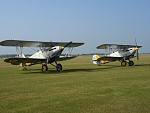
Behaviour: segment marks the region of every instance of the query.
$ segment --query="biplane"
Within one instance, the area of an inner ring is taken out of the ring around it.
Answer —
[[[119,61],[121,62],[121,66],[126,66],[128,64],[129,66],[133,66],[134,64],[135,63],[131,60],[129,59],[136,57],[134,56],[136,52],[137,61],[139,59],[138,50],[143,46],[137,46],[137,42],[136,45],[127,45],[111,44],[103,44],[97,47],[97,49],[104,49],[105,51],[105,55],[101,57],[98,55],[93,55],[92,60],[93,60],[93,64],[97,64],[97,65],[109,63],[110,62]]]
[[[46,65],[50,64],[55,67],[57,71],[61,71],[62,69],[62,65],[59,63],[56,62],[60,61],[67,60],[75,58],[76,56],[71,55],[70,53],[74,47],[77,47],[82,45],[85,43],[73,43],[72,41],[70,42],[47,42],[33,41],[15,40],[5,40],[1,42],[0,41],[0,45],[3,46],[12,46],[16,47],[17,57],[12,58],[8,58],[4,59],[5,62],[10,63],[13,65],[21,65],[26,71],[27,67],[38,64],[42,64],[42,70],[43,72],[48,71],[48,66]],[[39,49],[32,55],[28,57],[24,57],[26,56],[22,53],[24,48],[25,48],[27,47],[31,48],[32,47],[38,47]],[[61,55],[63,51],[66,47],[69,48],[69,53],[62,56]],[[56,64],[53,64],[54,63]]]

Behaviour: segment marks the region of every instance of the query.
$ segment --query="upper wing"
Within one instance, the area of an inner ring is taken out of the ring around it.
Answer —
[[[56,61],[61,61],[68,60],[78,57],[76,56],[66,56],[68,57],[64,56],[60,56],[58,60]]]
[[[67,42],[46,42],[34,41],[30,41],[16,40],[7,40],[0,42],[0,45],[3,46],[13,46],[28,47],[46,47],[61,46],[65,46],[65,45],[69,43]],[[85,43],[72,43],[67,47],[77,47],[82,45]]]
[[[138,47],[139,48],[143,46],[130,45],[126,45],[112,44],[103,44],[99,46],[98,45],[97,49],[112,49],[110,48],[117,49],[122,49],[127,48]]]
[[[5,62],[10,63],[13,65],[19,65],[21,63],[34,63],[32,64],[45,63],[46,61],[46,59],[42,59],[28,58],[8,58],[4,60]]]

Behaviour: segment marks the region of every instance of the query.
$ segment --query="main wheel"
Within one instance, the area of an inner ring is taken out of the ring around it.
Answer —
[[[122,61],[121,64],[121,66],[126,66],[127,65],[126,61]]]
[[[61,64],[57,64],[56,69],[58,70],[56,71],[61,71],[62,69],[62,65]]]
[[[134,62],[133,61],[129,61],[128,65],[129,63],[129,66],[133,66],[134,64]]]
[[[42,65],[42,72],[44,72],[48,71],[48,69],[47,65],[43,64],[45,65]]]

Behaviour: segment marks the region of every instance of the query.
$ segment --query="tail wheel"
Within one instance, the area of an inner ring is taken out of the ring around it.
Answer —
[[[129,66],[133,66],[134,64],[134,62],[133,61],[129,61]]]
[[[126,66],[127,64],[127,62],[126,61],[122,61],[121,64],[121,66]]]
[[[24,66],[23,70],[27,70],[26,66],[25,68]]]
[[[61,64],[57,64],[56,69],[58,70],[56,71],[61,71],[62,69],[62,65]]]
[[[97,65],[100,66],[100,61],[97,61]]]
[[[44,72],[48,71],[48,69],[47,65],[42,65],[42,72]]]

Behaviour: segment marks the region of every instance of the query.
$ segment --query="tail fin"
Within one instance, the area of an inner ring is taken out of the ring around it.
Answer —
[[[101,57],[98,55],[93,55],[92,59],[93,63],[93,64],[100,65],[100,62],[97,60]]]

